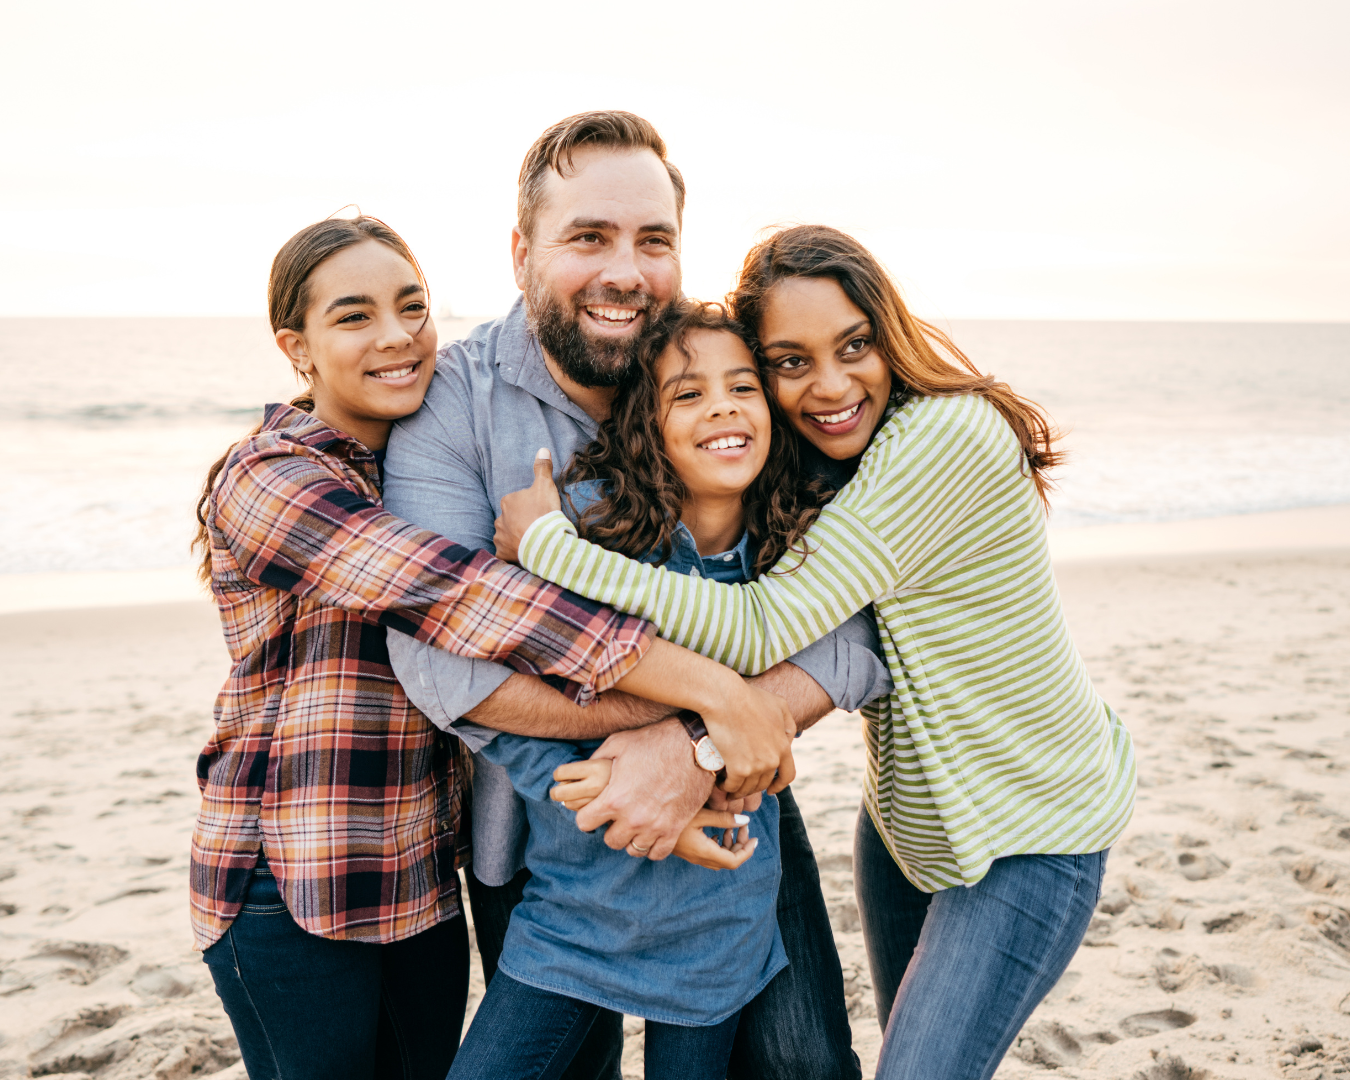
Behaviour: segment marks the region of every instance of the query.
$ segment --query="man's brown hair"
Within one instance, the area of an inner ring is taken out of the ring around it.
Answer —
[[[573,167],[572,155],[579,147],[591,145],[651,150],[666,167],[674,189],[678,224],[682,219],[686,185],[679,171],[667,158],[665,142],[651,123],[632,113],[612,110],[580,113],[560,121],[549,128],[536,140],[526,155],[520,172],[518,194],[518,225],[525,239],[532,239],[537,218],[544,201],[546,176],[550,169],[562,177],[564,168]]]

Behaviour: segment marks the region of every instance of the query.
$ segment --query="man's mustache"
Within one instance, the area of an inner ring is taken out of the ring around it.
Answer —
[[[574,306],[578,311],[587,306],[602,306],[635,308],[648,313],[655,305],[654,298],[648,293],[639,290],[626,292],[613,289],[602,288],[582,294],[578,294],[573,297]]]

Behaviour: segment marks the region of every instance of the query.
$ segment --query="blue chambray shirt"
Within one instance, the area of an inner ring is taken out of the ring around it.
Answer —
[[[588,835],[576,827],[574,813],[549,799],[553,770],[561,764],[586,758],[603,740],[564,741],[500,734],[479,753],[505,770],[525,805],[529,829],[524,861],[532,875],[510,921],[498,967],[519,982],[621,1012],[665,1023],[693,1026],[717,1024],[751,1001],[787,963],[775,912],[781,870],[777,799],[768,795],[751,818],[751,835],[760,838],[756,853],[736,871],[711,871],[672,856],[658,863],[606,847],[602,829]],[[679,524],[665,569],[737,584],[752,579],[748,533],[730,552],[702,558],[688,529]],[[567,488],[578,513],[598,496],[598,485],[590,481]]]

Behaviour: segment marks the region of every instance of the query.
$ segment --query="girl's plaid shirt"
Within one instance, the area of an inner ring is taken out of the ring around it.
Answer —
[[[410,936],[460,912],[457,863],[469,833],[461,824],[463,781],[455,740],[437,729],[409,702],[391,669],[385,642],[386,627],[464,656],[499,662],[547,678],[581,704],[618,682],[642,657],[652,638],[650,624],[550,585],[526,572],[394,517],[382,509],[374,458],[364,446],[293,406],[271,405],[261,430],[233,449],[208,503],[212,582],[233,667],[215,705],[216,731],[199,757],[197,773],[203,799],[192,841],[191,898],[197,948],[215,943],[237,915],[263,844],[290,914],[305,930],[327,938],[389,943]]]

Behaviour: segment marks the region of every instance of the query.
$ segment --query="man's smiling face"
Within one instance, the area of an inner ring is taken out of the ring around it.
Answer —
[[[633,363],[638,338],[651,319],[677,297],[680,291],[679,224],[674,187],[664,164],[651,150],[601,146],[578,148],[564,176],[549,172],[546,195],[531,238],[513,232],[513,257],[517,283],[525,293],[528,319],[546,352],[568,378],[585,387],[617,386]]]

